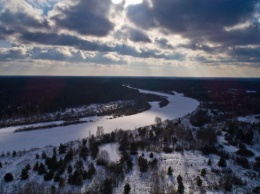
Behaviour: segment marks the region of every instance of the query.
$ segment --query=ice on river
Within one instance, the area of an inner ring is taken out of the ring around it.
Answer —
[[[97,121],[95,122],[86,123],[75,125],[66,126],[47,129],[16,133],[12,132],[16,129],[14,127],[2,129],[0,129],[0,152],[3,152],[17,150],[26,150],[34,148],[43,147],[50,145],[57,145],[71,141],[81,139],[87,137],[91,134],[95,134],[98,126],[103,126],[105,133],[109,133],[116,129],[133,129],[153,124],[155,123],[155,117],[157,116],[162,118],[163,120],[168,119],[174,119],[179,118],[188,114],[194,111],[198,107],[199,103],[198,101],[191,98],[185,97],[181,94],[174,91],[175,95],[172,95],[163,93],[144,90],[138,90],[142,93],[149,93],[153,94],[167,97],[169,101],[168,105],[160,109],[158,102],[151,102],[151,108],[147,111],[133,115],[115,118],[116,119],[107,119],[107,117],[99,117]]]

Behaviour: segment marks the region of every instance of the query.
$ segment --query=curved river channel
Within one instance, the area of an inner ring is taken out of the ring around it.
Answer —
[[[168,98],[169,104],[162,108],[160,108],[158,102],[152,102],[150,103],[152,107],[147,111],[133,115],[115,118],[116,119],[107,119],[110,117],[98,117],[90,118],[96,121],[82,124],[59,127],[47,129],[37,130],[25,132],[14,133],[14,130],[21,127],[21,126],[5,128],[0,129],[0,153],[3,152],[17,150],[28,150],[33,148],[37,148],[44,147],[50,145],[57,145],[71,141],[81,139],[87,137],[91,134],[95,134],[98,126],[102,126],[105,133],[109,133],[116,129],[133,129],[149,125],[155,124],[155,117],[157,116],[162,118],[162,120],[169,119],[176,119],[184,116],[194,111],[198,107],[199,103],[198,101],[191,98],[185,97],[181,94],[174,92],[176,94],[174,95],[138,89],[142,93],[149,93],[161,96],[164,96]]]

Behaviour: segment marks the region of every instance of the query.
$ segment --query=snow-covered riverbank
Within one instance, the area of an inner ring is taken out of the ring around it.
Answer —
[[[179,118],[188,114],[194,111],[198,107],[199,103],[198,101],[187,97],[185,97],[181,94],[175,92],[175,95],[166,94],[158,92],[149,91],[145,90],[138,90],[142,93],[149,93],[153,94],[167,97],[169,102],[167,106],[160,108],[158,102],[151,102],[151,109],[147,111],[133,115],[111,119],[106,119],[109,117],[99,117],[96,122],[87,123],[76,125],[72,125],[64,127],[60,127],[48,129],[31,131],[19,133],[13,133],[16,127],[8,128],[4,129],[0,129],[0,152],[4,152],[8,151],[29,149],[47,146],[48,145],[56,145],[67,142],[87,137],[91,134],[95,134],[98,126],[102,126],[104,128],[104,132],[107,133],[111,132],[116,129],[133,129],[144,126],[150,125],[155,123],[154,120],[156,116],[161,117],[163,120],[168,119],[174,119]]]

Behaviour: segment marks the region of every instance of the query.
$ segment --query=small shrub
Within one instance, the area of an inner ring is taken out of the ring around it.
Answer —
[[[199,185],[199,188],[202,184],[202,181],[198,175],[196,178],[196,183],[198,187]]]
[[[222,157],[221,157],[218,163],[218,166],[222,167],[226,167],[226,160]]]
[[[168,170],[167,174],[170,176],[172,176],[173,170],[171,166],[168,168]]]
[[[206,168],[202,169],[201,174],[201,176],[205,176],[206,174],[206,169],[204,169]]]
[[[13,181],[13,175],[10,173],[6,173],[4,177],[5,182],[9,182]]]

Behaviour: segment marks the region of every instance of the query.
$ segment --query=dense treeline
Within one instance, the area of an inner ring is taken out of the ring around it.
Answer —
[[[158,97],[153,95],[141,94],[136,90],[121,86],[124,84],[139,88],[170,93],[174,91],[180,92],[186,95],[204,102],[203,105],[212,109],[216,108],[225,112],[229,112],[233,115],[241,115],[256,114],[260,112],[260,79],[239,79],[187,78],[160,78],[116,77],[0,77],[0,119],[13,118],[18,117],[35,115],[57,111],[61,111],[71,107],[76,107],[93,103],[105,103],[118,100],[133,100],[141,103],[149,101],[158,100]],[[165,100],[159,99],[161,107],[169,103]]]
[[[95,78],[86,78],[82,77],[78,78],[69,77],[0,77],[0,119],[3,119],[19,117],[29,117],[29,116],[57,111],[61,111],[71,107],[77,107],[94,103],[105,103],[120,100],[133,100],[140,104],[144,102],[157,100],[159,101],[162,99],[157,96],[149,94],[142,94],[137,91],[139,90],[130,89],[121,85],[123,84],[115,80]]]
[[[233,115],[239,115],[258,114],[260,111],[260,79],[232,78],[137,78],[133,79],[129,78],[121,78],[121,81],[133,85],[134,87],[157,91],[162,91],[166,92],[175,91],[183,93],[187,96],[194,98],[200,101],[206,102],[205,105],[208,108],[215,109],[213,108],[219,109],[225,112],[229,112]]]

